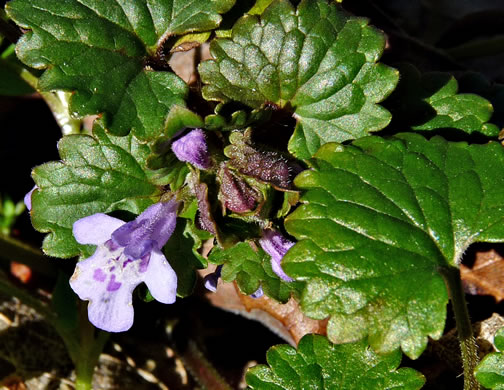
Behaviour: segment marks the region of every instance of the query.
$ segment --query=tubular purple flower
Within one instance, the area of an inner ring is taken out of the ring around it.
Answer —
[[[221,276],[222,265],[218,265],[215,271],[206,275],[204,278],[203,282],[206,289],[210,291],[215,293],[217,291],[218,281]]]
[[[261,298],[264,294],[262,287],[263,286],[259,286],[259,287],[255,292],[250,295],[250,297],[256,299]]]
[[[188,162],[200,169],[206,169],[210,167],[210,162],[207,144],[204,133],[201,129],[194,129],[182,137],[172,143],[172,149],[177,158],[181,161]]]
[[[139,283],[145,282],[153,297],[160,302],[168,304],[176,300],[177,276],[161,251],[175,229],[178,204],[174,199],[164,203],[157,203],[149,207],[134,220],[128,223],[101,213],[96,214],[77,220],[73,226],[73,234],[79,244],[89,244],[98,245],[95,253],[90,257],[78,263],[70,282],[71,287],[81,300],[89,300],[88,315],[90,322],[98,328],[111,332],[119,332],[127,330],[132,326],[134,315],[132,303],[132,292]]]
[[[31,197],[34,190],[38,189],[37,185],[35,185],[24,197],[24,203],[28,211],[31,211],[31,205],[32,207],[31,201]]]
[[[263,250],[271,256],[271,261],[272,269],[279,277],[285,281],[289,282],[294,281],[282,270],[281,263],[282,259],[287,252],[295,243],[288,240],[284,237],[279,232],[269,229],[263,229],[263,235],[259,242]]]

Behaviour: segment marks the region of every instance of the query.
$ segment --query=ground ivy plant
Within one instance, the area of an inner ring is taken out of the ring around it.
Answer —
[[[229,0],[64,0],[11,0],[1,15],[2,36],[14,43],[1,56],[0,65],[16,81],[2,86],[2,93],[20,94],[36,89],[48,103],[66,134],[58,143],[59,159],[33,168],[34,189],[25,197],[34,229],[46,234],[42,247],[46,255],[77,262],[73,276],[54,294],[57,301],[77,293],[89,318],[47,314],[64,339],[77,369],[77,389],[90,389],[93,369],[106,338],[91,326],[110,332],[127,331],[134,321],[133,290],[144,281],[148,289],[143,298],[169,304],[192,294],[198,282],[215,292],[221,280],[235,284],[242,293],[259,299],[263,294],[282,303],[295,299],[307,317],[327,321],[327,335],[305,335],[297,347],[278,345],[268,351],[267,364],[251,368],[245,377],[250,389],[420,389],[426,380],[420,372],[400,366],[402,353],[415,360],[425,351],[429,338],[436,340],[443,336],[449,300],[455,314],[462,355],[465,389],[478,389],[480,385],[502,388],[501,354],[488,356],[476,369],[478,357],[458,268],[469,245],[478,242],[496,243],[504,241],[504,149],[498,141],[499,127],[491,123],[492,103],[479,95],[459,92],[456,78],[446,73],[422,73],[410,64],[380,63],[388,38],[365,18],[353,16],[339,3],[327,0],[258,0],[254,3]],[[211,59],[199,62],[194,73],[197,81],[187,84],[169,65],[174,53],[196,48],[208,41]],[[80,128],[82,117],[97,115],[90,133]],[[218,267],[202,281],[195,272],[211,263]],[[17,294],[17,288],[9,285],[5,290]],[[210,254],[202,256],[204,243]],[[55,304],[53,310],[69,311]]]

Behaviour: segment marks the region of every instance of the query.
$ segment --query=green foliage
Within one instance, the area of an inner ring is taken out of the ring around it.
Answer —
[[[75,91],[70,104],[70,112],[76,116],[103,113],[106,127],[116,135],[126,135],[131,129],[138,138],[145,140],[153,139],[162,130],[165,117],[174,104],[183,105],[188,92],[186,84],[173,73],[168,71],[164,50],[169,50],[163,45],[168,37],[195,31],[204,31],[216,28],[222,19],[219,13],[227,11],[233,4],[235,0],[203,0],[184,2],[172,0],[131,0],[126,4],[116,0],[105,1],[99,0],[70,0],[63,2],[44,0],[33,2],[29,0],[13,0],[5,7],[10,17],[20,26],[30,30],[19,40],[16,51],[21,61],[36,69],[47,69],[38,83],[41,91],[62,90]]]
[[[354,343],[338,345],[332,344],[324,337],[317,335],[306,335],[300,340],[297,351],[293,347],[286,345],[279,345],[271,348],[267,353],[267,360],[270,367],[263,365],[258,365],[249,370],[245,378],[250,389],[270,390],[337,389],[344,390],[348,389],[377,390],[395,389],[399,388],[411,390],[420,389],[425,382],[425,378],[418,372],[410,368],[403,368],[397,369],[401,360],[401,353],[396,351],[386,355],[378,355],[369,349],[365,340]]]
[[[494,344],[501,352],[496,352],[488,354],[480,363],[475,370],[475,374],[477,381],[487,389],[504,390],[504,353],[501,353],[504,349],[504,328],[502,328],[495,334]]]
[[[221,277],[226,282],[236,281],[241,292],[247,295],[254,293],[261,285],[266,295],[282,302],[286,302],[290,297],[292,290],[300,289],[301,284],[297,282],[288,283],[281,280],[272,270],[270,256],[265,253],[262,249],[251,242],[239,242],[239,243],[227,249],[223,249],[216,247],[213,249],[209,257],[210,262],[216,264],[223,264]]]
[[[303,0],[296,10],[287,0],[276,0],[259,16],[248,15],[240,19],[233,28],[232,39],[215,39],[211,45],[211,53],[214,59],[201,64],[199,68],[202,81],[208,85],[203,87],[203,97],[224,102],[232,100],[257,108],[267,103],[273,103],[292,112],[297,121],[296,129],[289,143],[289,149],[297,158],[309,159],[323,143],[339,142],[360,137],[381,129],[389,123],[391,116],[389,112],[376,104],[384,99],[394,88],[398,80],[398,74],[396,70],[376,62],[382,53],[385,43],[384,35],[368,25],[368,20],[349,16],[336,5],[323,0]]]
[[[177,295],[181,297],[189,296],[193,291],[194,286],[196,282],[196,275],[195,270],[198,269],[206,268],[207,262],[197,251],[201,245],[201,241],[196,234],[193,229],[190,228],[191,222],[182,218],[178,218],[176,228],[172,236],[163,249],[164,253],[170,264],[173,268],[177,275]]]
[[[416,68],[411,65],[402,65],[400,68],[401,78],[397,88],[388,100],[388,104],[394,116],[394,123],[401,129],[408,127],[414,130],[425,130],[454,129],[461,130],[467,133],[479,132],[488,136],[496,137],[500,129],[495,125],[488,122],[493,114],[493,107],[489,101],[478,95],[466,93],[458,93],[458,83],[454,77],[445,73],[428,73],[421,75]]]
[[[147,160],[147,166],[150,171],[148,172],[149,178],[152,182],[158,185],[170,185],[171,190],[176,190],[181,187],[184,183],[189,170],[186,163],[179,161],[171,150],[172,137],[186,128],[199,128],[203,127],[203,120],[196,114],[184,107],[176,105],[171,108],[166,120],[163,135],[157,138],[151,145],[152,153]]]
[[[19,62],[14,54],[14,45],[9,45],[0,56],[0,95],[15,96],[29,94],[35,92],[33,88],[29,85],[20,77],[20,73],[24,71]]]
[[[159,190],[148,181],[143,167],[150,148],[141,144],[131,135],[124,137],[109,136],[100,126],[96,125],[92,136],[84,135],[70,135],[63,138],[58,145],[61,161],[50,162],[37,167],[33,171],[33,178],[39,189],[33,193],[31,214],[33,226],[41,232],[51,232],[44,238],[43,249],[47,255],[65,258],[78,255],[83,247],[77,244],[72,234],[73,223],[79,219],[100,212],[108,213],[117,210],[123,210],[138,214],[155,201]]]
[[[429,141],[417,134],[409,133],[387,140],[377,137],[365,137],[348,146],[328,143],[317,152],[314,169],[303,172],[295,179],[295,184],[306,191],[301,199],[302,205],[286,219],[285,225],[288,232],[300,241],[284,257],[283,268],[291,277],[308,282],[302,300],[303,311],[311,317],[321,319],[331,316],[328,326],[328,337],[335,342],[349,342],[369,335],[369,343],[379,352],[389,352],[400,346],[409,357],[416,358],[425,349],[428,335],[436,340],[442,335],[448,296],[439,269],[457,266],[464,251],[473,242],[499,242],[504,238],[503,208],[504,186],[504,150],[500,144],[472,145],[448,142],[438,136]]]
[[[249,110],[241,109],[234,110],[228,105],[220,103],[215,107],[214,114],[207,115],[205,118],[205,128],[209,130],[215,130],[228,131],[245,128],[250,125],[254,124],[256,126],[263,122],[265,122],[271,118],[271,110],[256,109],[249,112]]]

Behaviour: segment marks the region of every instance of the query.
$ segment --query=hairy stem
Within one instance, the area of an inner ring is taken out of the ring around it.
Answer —
[[[189,340],[186,350],[181,354],[179,354],[185,366],[191,373],[198,383],[206,390],[230,390],[232,389],[219,374],[199,349],[194,341]]]
[[[455,267],[441,269],[442,274],[448,287],[453,310],[454,311],[463,364],[464,378],[464,390],[477,390],[481,388],[474,375],[474,371],[479,361],[478,351],[473,332],[461,279],[459,269]]]

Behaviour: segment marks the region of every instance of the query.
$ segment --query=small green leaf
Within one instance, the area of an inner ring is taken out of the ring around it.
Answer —
[[[271,111],[269,110],[258,109],[250,111],[251,110],[240,109],[232,110],[232,104],[228,105],[220,103],[216,107],[213,114],[207,115],[205,118],[205,128],[208,130],[213,130],[230,131],[244,128],[252,124],[256,126],[270,119],[271,115]]]
[[[176,228],[172,236],[163,249],[164,253],[170,264],[173,268],[177,275],[177,295],[181,297],[189,296],[192,292],[197,279],[195,270],[207,267],[207,262],[197,251],[202,243],[190,228],[191,222],[182,218],[178,218]]]
[[[155,201],[160,190],[148,181],[143,167],[149,152],[148,146],[140,144],[132,135],[125,137],[116,137],[108,135],[99,125],[94,125],[93,136],[83,135],[70,135],[63,138],[58,145],[61,161],[50,162],[37,167],[33,171],[33,177],[39,189],[33,193],[31,216],[34,227],[41,232],[50,232],[44,240],[43,247],[45,253],[51,256],[66,258],[78,255],[84,247],[77,244],[72,234],[72,224],[79,219],[100,212],[108,213],[117,210],[124,210],[138,214]]]
[[[478,365],[475,370],[475,376],[479,383],[487,389],[504,390],[504,353],[501,351],[504,350],[504,328],[502,328],[495,334],[494,345],[502,352],[496,352],[488,354]]]
[[[220,24],[222,17],[218,14],[225,12],[234,4],[234,0],[203,0],[184,2],[172,0],[131,0],[126,3],[116,0],[70,0],[64,1],[40,0],[36,2],[29,0],[12,0],[6,7],[9,16],[22,27],[30,30],[19,41],[16,48],[18,56],[27,65],[39,69],[47,69],[39,80],[39,88],[43,91],[62,90],[75,91],[70,104],[70,112],[76,116],[103,113],[106,126],[115,135],[125,135],[131,130],[141,140],[152,140],[162,129],[165,117],[173,104],[183,105],[188,92],[187,85],[172,72],[152,70],[153,63],[162,70],[169,68],[161,52],[170,48],[164,47],[164,42],[171,36],[214,29]]]
[[[378,105],[394,88],[398,80],[398,74],[396,70],[376,62],[382,53],[385,43],[383,34],[369,26],[366,19],[350,17],[335,4],[322,0],[303,0],[296,10],[287,0],[274,0],[261,16],[248,15],[240,19],[233,28],[232,39],[215,39],[211,45],[211,53],[214,59],[202,63],[199,68],[202,81],[207,84],[203,89],[203,94],[206,99],[226,102],[234,99],[256,109],[267,103],[273,103],[292,112],[297,121],[296,129],[289,143],[289,150],[300,159],[310,158],[322,144],[329,142],[339,142],[360,137],[383,128],[389,123],[391,116],[389,112]]]
[[[378,355],[369,349],[365,340],[354,343],[338,345],[332,344],[323,336],[315,335],[306,335],[300,340],[297,351],[292,347],[287,345],[279,345],[271,348],[267,353],[267,360],[270,367],[263,365],[258,365],[250,369],[246,375],[246,381],[250,389],[271,390],[337,389],[341,390],[396,389],[416,390],[421,388],[425,382],[423,375],[410,368],[398,368],[401,361],[401,352],[395,351],[386,355]]]
[[[409,133],[387,140],[377,137],[365,137],[348,146],[325,144],[316,155],[315,168],[301,173],[295,180],[295,184],[306,191],[301,199],[302,204],[285,221],[286,230],[300,241],[283,258],[283,269],[293,278],[307,282],[302,301],[302,309],[307,315],[319,319],[331,316],[328,326],[328,337],[335,342],[349,342],[367,336],[372,347],[381,352],[389,352],[400,346],[409,357],[417,358],[427,345],[427,335],[436,340],[442,335],[446,314],[447,292],[439,269],[458,266],[465,250],[472,242],[501,242],[504,237],[504,175],[504,150],[500,144],[472,145],[448,142],[438,136],[428,141],[420,135]]]
[[[397,88],[391,96],[387,103],[394,116],[394,124],[399,128],[409,127],[414,130],[421,130],[428,131],[442,129],[454,129],[461,130],[467,133],[479,132],[487,136],[496,137],[500,129],[495,125],[488,122],[493,114],[493,107],[489,101],[478,95],[466,93],[458,93],[458,83],[454,77],[445,73],[431,73],[421,74],[414,66],[406,64],[400,67],[401,78]]]
[[[272,270],[270,257],[263,250],[252,243],[246,242],[241,242],[228,249],[223,249],[215,247],[208,258],[211,263],[224,265],[222,271],[221,277],[226,282],[236,281],[241,292],[247,295],[254,293],[261,285],[265,294],[281,302],[285,302],[291,297],[291,291],[300,288],[300,283],[296,282],[287,283],[281,280]]]
[[[247,12],[247,14],[252,15],[261,15],[264,11],[273,1],[274,0],[257,0],[253,7]]]

